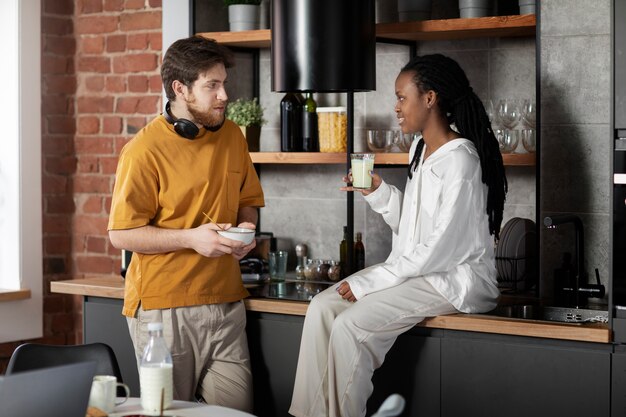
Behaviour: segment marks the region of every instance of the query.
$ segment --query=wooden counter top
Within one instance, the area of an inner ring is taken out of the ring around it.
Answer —
[[[432,328],[512,335],[556,339],[603,343],[609,343],[611,339],[611,333],[607,324],[596,323],[576,324],[516,319],[507,318],[482,314],[465,314],[461,313],[430,318],[417,325]],[[102,276],[63,281],[51,281],[51,292],[89,296],[123,299],[124,289],[124,280],[120,277]],[[296,315],[305,315],[308,304],[307,302],[259,298],[249,298],[244,301],[247,309],[251,311]]]

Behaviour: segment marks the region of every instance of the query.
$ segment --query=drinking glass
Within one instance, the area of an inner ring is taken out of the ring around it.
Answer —
[[[368,129],[366,132],[367,144],[370,151],[375,152],[389,152],[393,146],[395,141],[395,133],[393,130],[379,129]]]
[[[497,117],[497,113],[494,105],[492,100],[490,99],[484,103],[486,112],[489,120],[493,129],[494,129],[499,125],[499,121]]]
[[[536,151],[536,138],[535,129],[522,129],[521,132],[522,140],[522,144],[524,148],[527,152],[531,153]]]
[[[400,130],[395,132],[395,143],[401,152],[409,152],[412,143],[414,139],[417,135],[416,133],[404,133]]]
[[[503,128],[508,129],[513,129],[518,123],[520,119],[520,113],[519,106],[516,100],[508,99],[503,99],[498,102],[496,111],[497,117],[501,124]]]
[[[269,252],[269,266],[270,280],[276,282],[280,282],[285,280],[287,265],[288,252],[284,251],[278,251],[274,252]]]
[[[524,100],[521,111],[521,118],[524,126],[529,129],[534,129],[536,126],[536,105],[532,100],[528,99]]]
[[[371,187],[372,178],[370,174],[374,167],[375,154],[362,154],[364,153],[356,154],[351,154],[351,162],[352,184],[353,188],[358,189],[367,189]]]
[[[517,147],[519,142],[519,136],[520,130],[504,129],[502,133],[499,138],[500,149],[502,153],[513,153]]]

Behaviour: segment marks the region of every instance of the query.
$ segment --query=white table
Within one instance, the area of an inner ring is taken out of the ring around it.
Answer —
[[[163,416],[194,417],[255,417],[251,414],[233,409],[215,405],[209,405],[201,403],[174,400],[169,409],[163,411]],[[142,413],[142,409],[139,398],[131,397],[124,403],[116,407],[113,413],[109,414],[109,417],[122,417],[128,415],[137,415]]]

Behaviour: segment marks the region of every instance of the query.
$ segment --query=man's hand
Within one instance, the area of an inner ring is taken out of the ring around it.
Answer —
[[[206,257],[218,257],[227,254],[232,254],[236,251],[240,250],[245,246],[243,242],[233,240],[220,236],[217,232],[218,226],[212,223],[208,223],[189,230],[190,235],[191,248],[200,254]],[[218,224],[225,230],[231,227],[231,224]]]
[[[235,259],[240,260],[246,256],[256,245],[256,239],[253,239],[251,243],[248,245],[243,246],[239,248],[234,249],[232,255]],[[243,228],[255,230],[257,226],[253,223],[249,222],[243,222],[238,225],[238,227]]]
[[[337,291],[340,296],[344,299],[351,302],[356,302],[357,300],[355,296],[353,294],[349,284],[345,281],[344,281],[337,287]]]

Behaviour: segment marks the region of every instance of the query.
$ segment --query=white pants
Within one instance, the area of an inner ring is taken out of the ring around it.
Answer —
[[[149,322],[163,322],[164,338],[172,355],[174,366],[174,399],[192,401],[198,396],[207,403],[234,408],[248,412],[252,412],[252,379],[246,333],[246,312],[243,301],[229,303],[204,305],[145,311],[140,307],[135,318],[127,318],[129,329],[139,364],[143,351],[149,340],[147,328]]]
[[[367,295],[354,303],[343,300],[336,291],[337,284],[314,297],[307,310],[300,349],[293,396],[289,413],[298,417],[350,417],[365,416],[367,400],[373,391],[372,377],[374,370],[381,366],[386,354],[394,343],[397,337],[427,317],[455,313],[455,308],[423,278],[413,278],[397,286]]]

